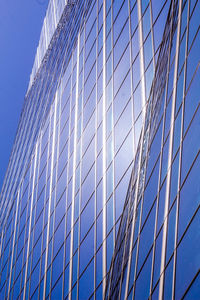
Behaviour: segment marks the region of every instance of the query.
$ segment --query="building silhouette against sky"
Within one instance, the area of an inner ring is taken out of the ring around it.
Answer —
[[[42,31],[28,90],[26,95],[13,149],[1,193],[0,212],[0,299],[121,299],[198,299],[200,292],[200,270],[199,195],[200,191],[199,176],[200,129],[199,124],[199,93],[200,85],[199,68],[200,46],[199,20],[200,2],[191,0],[151,1],[72,0],[52,1],[49,4]]]

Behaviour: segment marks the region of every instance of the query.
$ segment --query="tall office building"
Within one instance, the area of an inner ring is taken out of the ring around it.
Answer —
[[[187,98],[194,98],[198,90],[199,27],[198,14],[200,3],[195,1],[96,0],[50,0],[20,121],[8,168],[1,193],[0,214],[0,299],[101,299],[105,296],[109,299],[123,299],[135,295],[135,299],[147,299],[150,294],[164,296],[166,279],[177,299],[182,296],[181,291],[176,285],[184,280],[184,293],[199,274],[191,262],[190,270],[192,275],[185,278],[178,268],[182,256],[186,267],[188,258],[197,259],[197,236],[186,235],[198,211],[198,199],[191,207],[187,197],[190,192],[194,198],[199,187],[195,180],[191,191],[190,173],[195,176],[192,165],[198,167],[198,140],[194,139],[198,133],[198,103]],[[185,236],[194,242],[193,253],[188,254],[184,241]],[[179,234],[179,220],[184,224]],[[168,238],[172,244],[168,254]],[[184,209],[190,211],[185,218]],[[185,143],[192,146],[186,149]]]

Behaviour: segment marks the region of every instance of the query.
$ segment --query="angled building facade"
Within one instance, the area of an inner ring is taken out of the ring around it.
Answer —
[[[200,145],[199,140],[200,129],[199,124],[199,95],[200,83],[199,70],[200,54],[199,50],[200,42],[198,12],[200,8],[200,2],[184,1],[172,1],[167,20],[156,68],[155,76],[147,106],[145,120],[136,154],[134,166],[120,225],[111,267],[107,282],[106,299],[200,299],[200,266],[199,245],[200,237],[198,229],[200,217],[200,206],[199,197],[200,187],[198,178]]]
[[[198,226],[198,197],[199,187],[197,177],[199,148],[198,144],[199,74],[199,27],[198,14],[200,6],[199,1],[156,1],[66,0],[60,1],[50,0],[47,11],[16,137],[0,197],[0,299],[123,299],[172,299],[179,299],[191,291],[199,272],[198,248],[198,236],[192,228]],[[188,239],[193,243],[193,252],[185,251],[189,246]],[[190,274],[184,275],[181,268],[184,263]]]

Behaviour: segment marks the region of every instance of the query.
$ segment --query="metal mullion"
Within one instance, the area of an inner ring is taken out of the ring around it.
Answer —
[[[59,93],[57,93],[58,101],[58,102],[56,105],[59,107],[57,108],[59,112],[58,115],[58,120],[56,120],[56,126],[55,124],[56,129],[58,126],[58,130],[56,131],[57,137],[56,154],[56,165],[54,169],[55,169],[55,181],[57,184],[58,174],[58,168],[59,150],[59,146],[60,128],[60,124],[61,106],[61,97]],[[49,297],[51,298],[52,279],[52,269],[53,259],[54,239],[55,221],[56,202],[57,190],[57,185],[56,183],[54,188],[55,192],[54,197],[54,202],[53,219],[53,226],[52,241],[51,266],[50,284],[50,288]]]
[[[145,120],[146,104],[146,94],[145,79],[145,75],[144,58],[144,54],[143,29],[143,20],[142,13],[141,0],[137,0],[138,10],[138,23],[139,39],[140,51],[139,49],[140,61],[140,69],[141,81],[142,105],[142,111],[143,121]]]
[[[134,90],[133,85],[133,73],[132,64],[133,60],[132,49],[132,39],[131,24],[132,20],[131,19],[131,6],[130,2],[131,0],[128,1],[129,17],[129,35],[130,59],[130,66],[131,84],[131,92],[132,110],[132,120],[133,138],[133,156],[135,156],[136,150],[136,146],[135,142],[136,138],[135,137],[135,125],[134,127],[135,121],[134,105],[134,101],[133,90]]]
[[[150,300],[151,300],[151,296],[153,285],[153,279],[155,256],[156,243],[157,231],[158,214],[160,197],[160,193],[161,185],[160,187],[161,182],[162,166],[163,150],[165,142],[165,123],[166,117],[167,99],[167,95],[169,79],[170,63],[170,56],[168,59],[167,70],[166,83],[164,105],[163,119],[162,130],[162,138],[161,142],[160,161],[159,171],[158,180],[157,201],[156,208],[155,224],[154,235],[153,249],[152,260],[151,278],[150,285]],[[158,125],[161,126],[161,124]],[[159,234],[161,232],[160,230]]]
[[[78,132],[78,116],[79,98],[79,77],[80,69],[79,71],[80,65],[79,59],[80,55],[80,30],[78,34],[77,49],[77,61],[76,66],[77,70],[76,79],[76,99],[75,124],[76,128],[74,126],[74,130],[76,129],[76,146],[77,144],[78,136],[77,138]],[[79,299],[79,271],[80,265],[79,267],[80,261],[80,219],[81,197],[80,198],[81,192],[81,164],[79,172],[80,174],[79,182],[80,188],[79,186],[79,191],[77,194],[77,196],[79,192],[79,216],[77,221],[78,223],[78,254],[77,261],[78,259],[77,266],[77,300]],[[77,165],[76,167],[77,161],[77,151],[75,157],[74,155],[75,163],[75,174],[77,170]],[[82,144],[81,146],[80,144],[80,152],[82,148],[81,149]],[[74,191],[75,193],[75,188]]]
[[[47,271],[48,263],[48,256],[49,242],[49,238],[50,232],[49,234],[50,228],[50,217],[51,207],[52,193],[53,177],[54,163],[55,145],[55,141],[56,125],[57,107],[57,103],[58,99],[57,98],[57,93],[56,95],[54,104],[52,107],[52,112],[54,107],[53,131],[52,142],[51,165],[50,181],[49,192],[48,214],[47,225],[47,231],[46,246],[45,261],[44,280],[43,295],[43,299],[45,300],[46,290]]]
[[[97,263],[97,259],[96,255],[97,247],[97,203],[97,159],[98,155],[97,150],[97,139],[98,119],[98,110],[97,112],[98,104],[98,95],[97,97],[98,91],[97,81],[98,75],[98,50],[99,44],[98,46],[99,24],[99,13],[98,15],[99,9],[99,0],[97,0],[96,3],[97,6],[96,11],[97,16],[96,17],[96,28],[97,32],[96,37],[96,79],[95,93],[96,91],[95,104],[96,109],[95,112],[95,138],[94,136],[95,142],[95,167],[94,165],[95,171],[95,202],[94,207],[95,205],[94,211],[95,209],[94,216],[95,214],[94,227],[94,300],[96,300],[96,281]]]
[[[168,214],[170,195],[170,188],[171,174],[172,166],[173,150],[172,152],[173,144],[173,139],[175,123],[175,114],[176,94],[177,86],[176,84],[178,73],[179,49],[180,43],[181,18],[181,17],[182,0],[179,1],[178,16],[177,31],[176,46],[176,50],[174,68],[173,89],[172,100],[171,121],[169,140],[168,164],[167,172],[166,185],[165,203],[164,214],[163,233],[161,259],[160,275],[159,294],[159,300],[163,299],[164,291],[165,260],[166,258],[167,234],[168,226]],[[174,7],[172,8],[176,9],[176,3],[174,3]],[[173,15],[175,14],[172,14],[172,23],[173,23]],[[173,28],[173,24],[172,24],[172,28]]]
[[[26,265],[25,270],[24,285],[23,300],[25,300],[27,288],[26,286],[28,281],[27,278],[28,269],[29,263],[30,265],[29,259],[31,260],[29,256],[30,241],[31,231],[32,219],[33,211],[32,213],[33,206],[35,186],[35,182],[36,172],[37,164],[36,166],[37,161],[38,151],[38,142],[36,145],[35,153],[31,163],[32,165],[34,164],[33,170],[32,185],[30,184],[32,186],[31,193],[31,197],[30,212],[29,223],[29,227],[28,231],[29,233],[28,235],[27,248]],[[33,164],[33,160],[34,158],[34,162]]]
[[[106,0],[103,0],[103,51],[103,93],[102,98],[103,104],[102,102],[103,107],[102,112],[102,128],[103,138],[102,136],[103,144],[102,150],[103,158],[103,177],[102,181],[103,187],[103,213],[102,211],[103,219],[103,225],[102,223],[103,234],[102,255],[103,255],[102,259],[103,267],[103,295],[105,295],[106,287],[106,282],[107,266],[106,262],[107,262],[106,238],[106,208]]]
[[[67,141],[68,139],[68,157],[67,162],[68,160],[67,167],[67,176],[66,181],[67,185],[66,192],[66,206],[65,225],[65,237],[67,234],[68,208],[67,206],[68,202],[68,189],[69,173],[69,169],[70,151],[70,143],[71,125],[71,120],[72,102],[72,81],[73,62],[73,55],[70,59],[72,60],[71,65],[71,72],[69,76],[70,84],[70,89],[69,106],[70,104],[69,112],[70,110],[69,117],[69,121],[68,136]],[[65,274],[65,270],[66,250],[66,240],[65,238],[64,245],[64,251],[63,266],[63,270],[62,295],[62,299],[64,299],[64,294]]]
[[[34,217],[34,219],[33,224],[34,222],[33,231],[33,235],[32,248],[33,248],[34,248],[34,243],[33,245],[34,240],[35,230],[36,214],[37,202],[38,186],[39,175],[40,167],[41,151],[41,146],[42,142],[40,141],[42,141],[41,136],[38,142],[39,152],[37,159],[37,165],[38,163],[37,171],[36,180],[34,181],[37,181],[35,185],[36,190],[35,199],[35,206],[34,211],[35,209]],[[31,273],[29,277],[30,278],[28,292],[28,298],[30,298],[31,279]],[[31,259],[31,265],[30,269],[32,270],[33,251],[33,249],[32,250],[30,261]]]
[[[112,74],[111,78],[112,82],[112,104],[111,102],[112,108],[112,133],[111,131],[112,139],[112,161],[113,167],[112,165],[113,188],[113,249],[115,248],[116,236],[116,225],[115,227],[116,221],[116,211],[115,192],[115,162],[114,158],[115,156],[114,145],[115,141],[114,128],[114,89],[114,82],[113,78],[114,72],[114,56],[113,49],[114,51],[113,28],[113,0],[111,0],[111,32],[111,46],[112,48],[110,56],[111,54],[112,56]]]
[[[78,94],[79,74],[79,62],[80,34],[80,32],[78,36],[77,47],[77,61],[75,67],[77,68],[76,77],[76,87],[75,99],[71,99],[76,101],[75,102],[74,106],[72,103],[73,108],[75,106],[74,111],[75,109],[74,116],[74,134],[73,139],[74,145],[73,160],[73,164],[72,185],[72,201],[71,220],[71,229],[70,250],[70,262],[69,283],[69,299],[71,300],[72,295],[72,291],[73,271],[73,262],[74,258],[73,254],[74,248],[73,249],[74,235],[74,222],[75,202],[75,195],[76,175],[76,167],[77,147],[77,133],[78,103]],[[72,74],[74,67],[72,62],[72,64]],[[72,82],[72,86],[73,86],[73,82],[71,81]],[[74,55],[73,53],[73,57],[74,59]],[[78,269],[78,265],[77,263],[77,267]],[[78,256],[77,259],[78,261]]]
[[[190,4],[190,0],[188,2],[187,23],[186,39],[185,56],[184,81],[183,79],[183,100],[182,109],[181,124],[180,145],[180,157],[178,175],[178,190],[177,199],[176,204],[177,202],[176,213],[175,229],[174,254],[173,274],[172,289],[172,299],[175,299],[175,290],[176,270],[177,253],[178,237],[178,231],[179,211],[180,199],[181,179],[181,171],[182,161],[183,145],[184,127],[184,123],[185,103],[186,87],[187,67],[188,44],[189,36],[189,26]]]
[[[152,4],[152,0],[149,1],[150,16],[151,30],[150,28],[151,32],[152,48],[153,57],[153,61],[154,73],[155,71],[156,66],[155,57],[155,43],[154,38],[153,23],[153,19]]]

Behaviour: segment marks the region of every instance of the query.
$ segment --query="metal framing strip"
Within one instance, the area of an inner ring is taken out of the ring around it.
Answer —
[[[52,143],[51,165],[50,180],[49,195],[48,212],[47,231],[46,247],[45,260],[44,280],[43,295],[43,300],[45,300],[46,286],[47,275],[48,257],[49,241],[50,223],[50,216],[51,208],[52,194],[53,176],[55,149],[55,141],[56,125],[57,109],[57,105],[58,97],[56,92],[55,100],[55,104],[51,107],[54,108],[53,130]]]
[[[140,51],[139,49],[140,55],[140,67],[141,83],[142,101],[142,113],[143,121],[145,120],[146,110],[146,95],[145,80],[145,76],[144,57],[144,48],[143,37],[143,33],[142,14],[142,7],[141,0],[137,0],[138,10],[138,17],[139,43]]]
[[[185,101],[186,84],[187,68],[187,57],[188,47],[189,33],[189,29],[190,9],[190,0],[188,0],[188,4],[187,21],[186,37],[185,60],[184,80],[183,85],[183,97],[182,114],[181,119],[182,117],[181,124],[181,129],[180,156],[180,160],[178,174],[178,190],[177,201],[175,230],[175,242],[174,249],[175,247],[174,256],[173,275],[172,298],[174,300],[175,298],[175,287],[176,267],[177,253],[178,233],[178,227],[179,209],[180,197],[181,177],[181,173],[182,157],[183,145],[184,125],[184,121]]]
[[[175,57],[174,70],[173,90],[172,99],[171,121],[170,124],[169,145],[168,160],[166,188],[165,203],[164,214],[163,235],[162,245],[161,260],[160,274],[159,295],[159,300],[163,300],[164,290],[164,276],[166,252],[167,240],[168,218],[168,214],[170,195],[170,190],[171,172],[172,168],[173,148],[173,141],[175,114],[176,97],[177,83],[178,65],[180,41],[181,19],[182,4],[182,0],[179,1],[177,32],[176,47]],[[173,16],[172,18],[172,23],[173,21]]]
[[[32,183],[31,198],[30,215],[29,225],[28,238],[27,250],[26,261],[24,285],[23,298],[23,300],[25,300],[26,294],[27,274],[28,272],[29,258],[29,254],[30,242],[31,232],[32,218],[33,212],[32,214],[33,207],[34,195],[35,183],[36,173],[37,163],[38,147],[38,143],[37,143],[34,157],[34,161],[33,178]],[[31,182],[30,185],[31,187]]]
[[[75,107],[75,111],[74,130],[74,147],[73,164],[73,168],[72,187],[72,202],[71,221],[71,232],[70,251],[70,263],[69,270],[70,268],[69,275],[69,296],[68,294],[69,300],[73,299],[72,298],[72,292],[71,294],[72,288],[72,284],[73,264],[73,250],[74,230],[74,220],[75,200],[75,196],[76,176],[76,166],[77,146],[77,129],[78,109],[78,96],[79,76],[79,62],[80,42],[80,33],[78,34],[77,49],[77,62],[76,69],[77,67],[76,78],[76,92]]]

